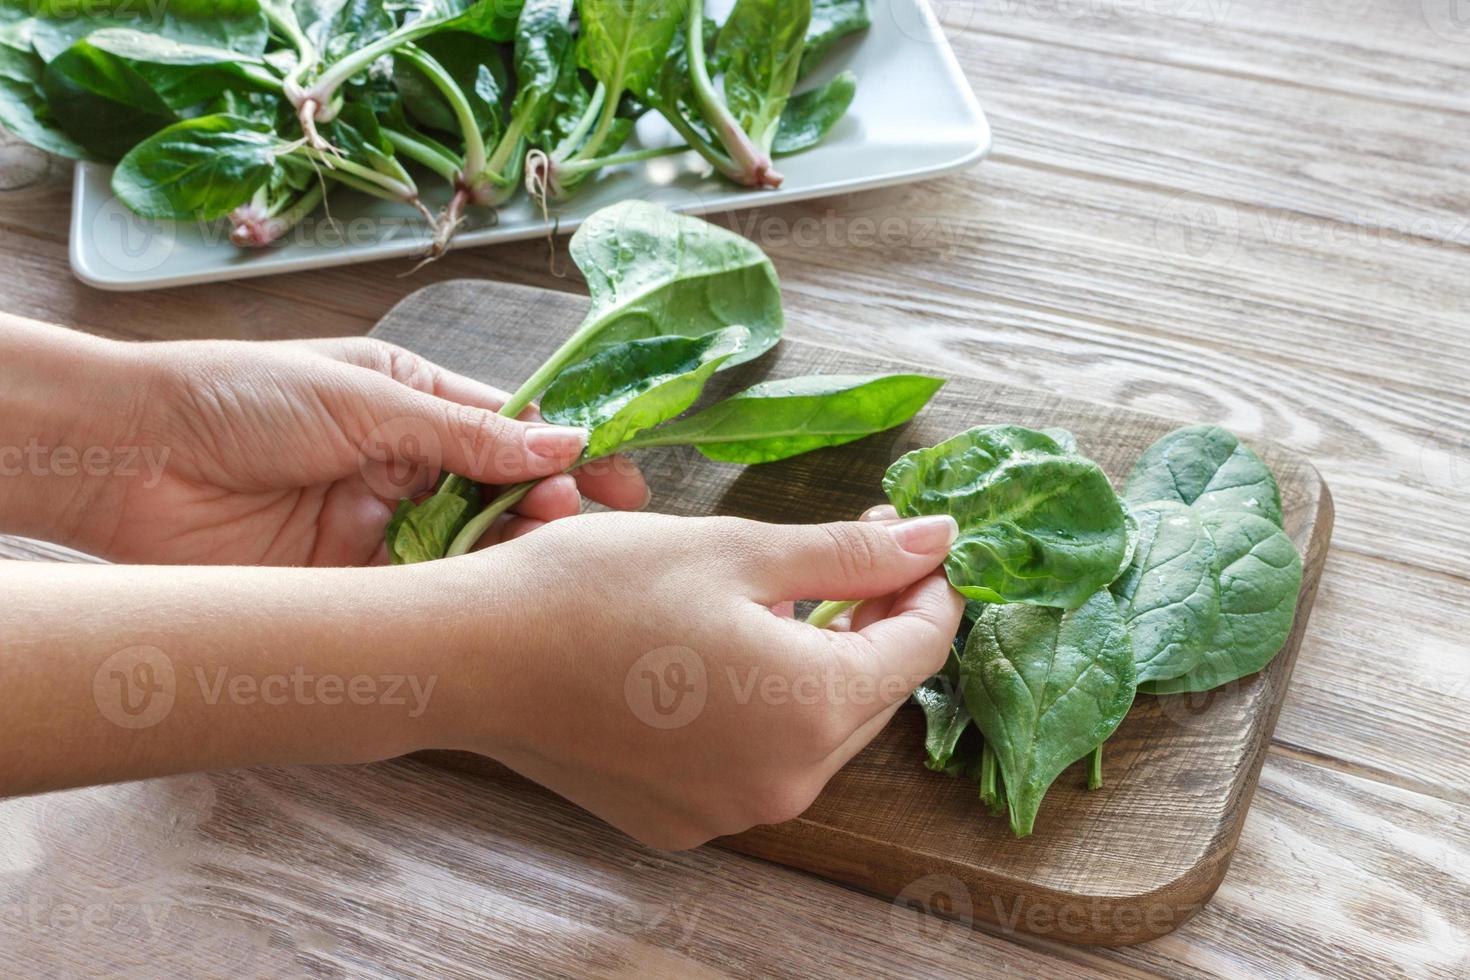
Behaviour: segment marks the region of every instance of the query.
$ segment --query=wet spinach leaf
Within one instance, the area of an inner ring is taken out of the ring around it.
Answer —
[[[1167,500],[1211,508],[1233,508],[1256,514],[1281,526],[1283,521],[1282,506],[1276,481],[1265,463],[1233,434],[1217,426],[1196,426],[1177,430],[1165,436],[1145,451],[1128,478],[1125,495],[1130,504]]]
[[[1175,502],[1162,501],[1133,508],[1141,529],[1140,543],[1132,562],[1111,588],[1131,635],[1138,683],[1178,677],[1194,666],[1208,647],[1220,618],[1220,585],[1214,543],[1196,510]]]

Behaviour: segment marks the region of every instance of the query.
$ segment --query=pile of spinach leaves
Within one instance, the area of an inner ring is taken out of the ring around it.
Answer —
[[[591,306],[579,327],[509,398],[500,413],[514,418],[538,397],[542,418],[551,423],[583,427],[590,433],[587,448],[577,466],[624,451],[689,445],[712,460],[743,464],[771,462],[855,440],[905,423],[930,400],[944,382],[923,375],[813,376],[767,381],[686,415],[716,371],[757,358],[777,344],[784,329],[779,283],[769,259],[750,241],[701,220],[677,215],[647,202],[626,202],[597,211],[575,232],[569,251],[588,282]],[[391,561],[405,564],[461,555],[469,551],[499,517],[526,496],[535,481],[504,488],[487,501],[485,487],[450,473],[426,499],[401,501],[385,533]]]
[[[1065,768],[1088,757],[1090,788],[1101,787],[1102,746],[1122,722],[1138,693],[1167,694],[1208,690],[1260,671],[1284,645],[1292,627],[1302,574],[1301,558],[1283,527],[1278,485],[1264,461],[1227,431],[1210,425],[1181,429],[1160,439],[1137,461],[1121,497],[1066,431],[986,425],[896,460],[885,476],[883,489],[901,515],[951,514],[961,529],[944,565],[950,583],[968,599],[964,623],[946,666],[914,694],[926,717],[925,762],[933,770],[976,781],[981,801],[996,815],[1007,811],[1016,837],[1031,834],[1043,796]],[[810,619],[823,625],[854,603],[826,603]]]
[[[869,26],[867,0],[738,0],[723,26],[708,20],[700,0],[172,0],[0,0],[0,126],[50,154],[118,163],[112,187],[120,200],[141,217],[168,220],[231,220],[233,243],[258,248],[279,239],[318,208],[337,185],[416,208],[431,228],[430,254],[443,252],[471,207],[497,208],[524,184],[540,200],[567,196],[601,168],[694,149],[729,180],[754,188],[781,184],[771,158],[816,146],[848,109],[856,82],[848,72],[797,93],[798,81],[821,61],[836,40]],[[638,118],[653,110],[669,120],[682,144],[624,151]],[[447,184],[449,203],[436,216],[423,204],[423,182]]]

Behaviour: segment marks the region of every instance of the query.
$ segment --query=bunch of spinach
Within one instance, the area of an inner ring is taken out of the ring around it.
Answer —
[[[567,195],[603,167],[696,149],[721,173],[749,187],[777,184],[769,157],[810,148],[822,139],[851,102],[854,81],[849,73],[794,97],[797,78],[817,64],[836,39],[867,26],[866,0],[740,0],[722,29],[704,19],[702,0],[314,0],[175,0],[165,6],[138,0],[0,0],[0,125],[41,149],[68,157],[120,163],[112,186],[120,201],[143,217],[168,220],[230,220],[235,244],[255,248],[274,242],[319,208],[336,185],[414,207],[430,226],[430,255],[443,252],[471,207],[497,208],[525,184],[538,199]],[[623,150],[639,116],[651,108],[664,114],[687,145]],[[448,185],[448,203],[437,216],[423,204],[424,176]]]
[[[711,460],[746,464],[769,462],[848,442],[901,424],[921,410],[943,383],[921,375],[815,376],[764,382],[685,416],[716,371],[759,357],[778,343],[784,327],[778,279],[768,258],[750,241],[698,219],[679,216],[646,202],[627,202],[597,211],[573,236],[570,254],[587,279],[591,305],[581,325],[512,395],[500,412],[513,418],[539,396],[541,417],[553,423],[583,427],[589,432],[588,446],[577,466],[620,452],[664,446],[691,446]],[[387,548],[394,563],[411,563],[466,554],[498,517],[525,497],[534,481],[503,488],[489,501],[483,500],[484,488],[452,473],[425,500],[402,500],[386,531]]]
[[[1102,746],[1125,718],[1137,691],[1152,694],[1204,691],[1257,672],[1282,648],[1291,630],[1301,581],[1301,559],[1282,527],[1282,505],[1273,475],[1261,459],[1227,431],[1210,425],[1181,429],[1162,438],[1136,463],[1120,499],[1098,466],[1081,455],[1070,433],[990,425],[971,430],[936,446],[910,453],[893,463],[883,481],[889,499],[902,516],[942,513],[953,515],[961,528],[944,566],[951,584],[970,600],[948,664],[914,694],[926,717],[925,761],[929,768],[978,782],[980,799],[995,815],[1007,811],[1017,837],[1031,834],[1043,796],[1065,768],[1088,757],[1088,786],[1102,786]],[[827,602],[809,618],[822,626],[854,603]]]

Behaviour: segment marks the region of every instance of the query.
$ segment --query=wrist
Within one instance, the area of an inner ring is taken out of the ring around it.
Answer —
[[[147,475],[142,450],[131,437],[145,394],[134,346],[57,327],[0,315],[0,490],[0,531],[27,535],[80,547],[88,545],[80,529],[94,524],[105,499],[133,474]]]
[[[436,680],[432,702],[413,732],[414,748],[462,750],[498,758],[516,744],[526,725],[515,714],[533,700],[546,710],[545,698],[534,693],[538,687],[530,675],[546,662],[544,645],[533,640],[543,605],[527,595],[537,591],[529,580],[521,552],[514,542],[457,558],[385,569],[391,580],[393,601],[410,619],[415,646],[424,653],[423,662]]]

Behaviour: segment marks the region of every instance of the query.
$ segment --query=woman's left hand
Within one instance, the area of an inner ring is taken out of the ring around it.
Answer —
[[[580,511],[582,495],[617,509],[636,509],[647,503],[648,489],[636,468],[624,459],[609,459],[564,476],[585,445],[585,431],[541,424],[532,410],[517,421],[496,415],[507,394],[439,367],[406,350],[366,338],[300,342],[202,342],[126,345],[113,370],[115,390],[129,392],[125,410],[97,423],[105,429],[88,437],[109,446],[136,446],[159,465],[128,478],[102,479],[88,489],[84,507],[72,506],[72,543],[115,561],[179,564],[361,565],[384,561],[383,530],[398,500],[429,491],[442,468],[486,484],[505,485],[549,476],[492,532],[491,540],[509,538]]]

